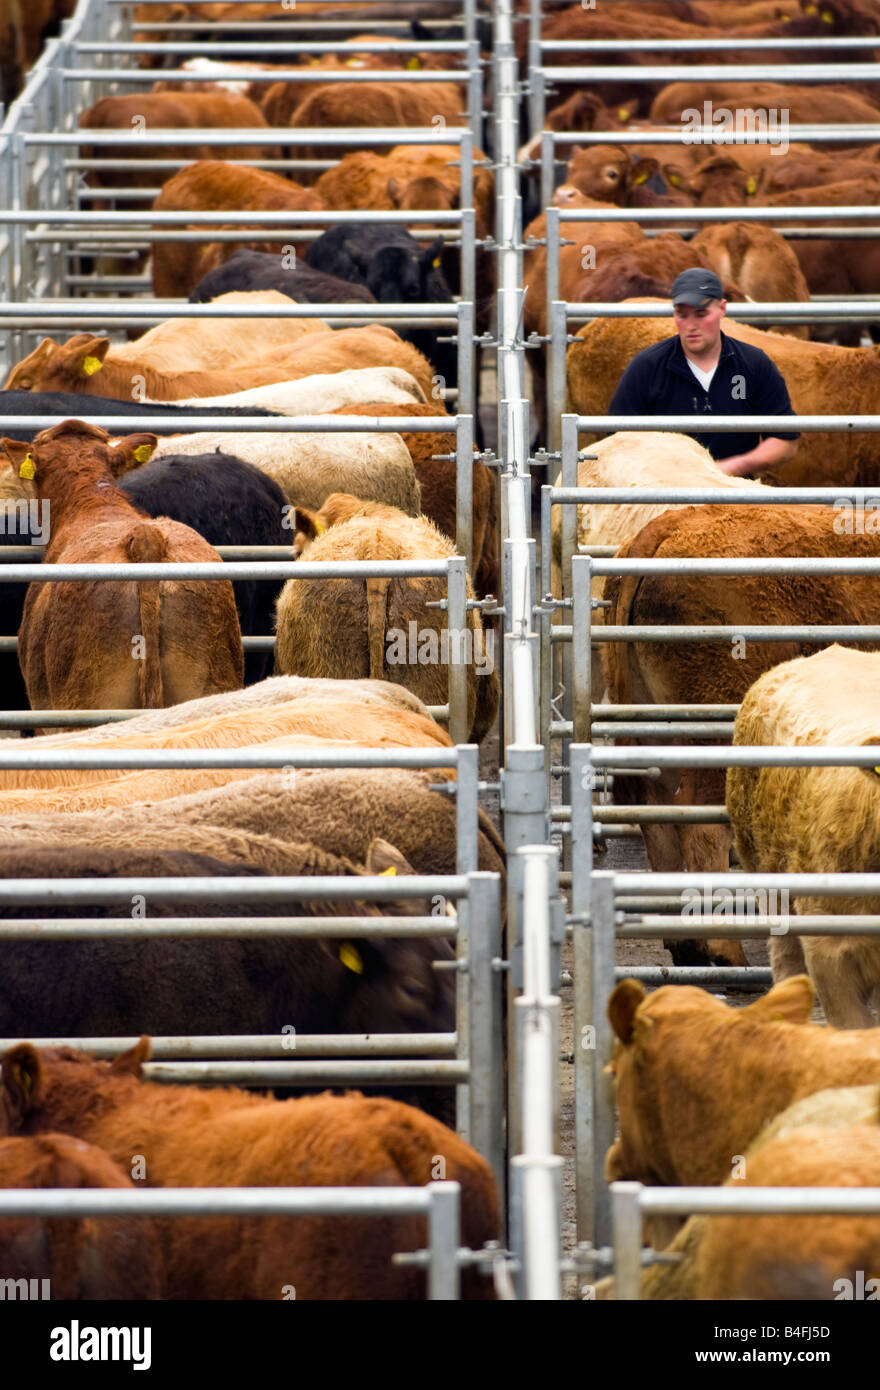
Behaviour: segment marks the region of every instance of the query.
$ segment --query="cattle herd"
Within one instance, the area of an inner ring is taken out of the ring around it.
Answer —
[[[613,1183],[691,1189],[880,1189],[880,773],[880,702],[880,509],[880,238],[866,209],[880,202],[880,18],[878,0],[536,0],[316,3],[0,0],[1,183],[13,221],[0,225],[4,341],[0,433],[0,1296],[93,1301],[634,1298],[610,1204]],[[785,378],[795,416],[835,416],[827,428],[803,428],[792,457],[753,480],[730,476],[696,438],[665,426],[597,429],[633,356],[673,335],[672,281],[692,267],[718,275],[731,311],[723,332],[766,353]],[[880,1289],[880,1207],[824,1216],[803,1206],[646,1221],[640,1295],[657,1300],[834,1300]],[[185,1214],[41,1217],[39,1196],[74,1189],[227,1191],[229,1204]],[[450,1270],[441,1278],[428,1208],[381,1203],[437,1184],[458,1195]],[[736,908],[687,915],[689,884],[711,899],[714,875]],[[377,1209],[320,1206],[328,1189],[372,1191]],[[276,1188],[276,1210],[249,1216],[244,1197]],[[315,1210],[283,1214],[290,1188],[312,1193]],[[541,1183],[560,1152],[567,1164],[559,1191]],[[614,879],[613,921],[590,910]]]

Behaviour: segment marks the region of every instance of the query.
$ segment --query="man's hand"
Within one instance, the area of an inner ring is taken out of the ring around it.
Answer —
[[[726,474],[737,477],[768,471],[779,466],[795,455],[797,446],[796,442],[770,437],[765,439],[754,449],[744,454],[736,455],[718,461],[718,467]]]

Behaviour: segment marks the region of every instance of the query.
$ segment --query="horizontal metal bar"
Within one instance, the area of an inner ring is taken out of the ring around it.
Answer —
[[[343,83],[407,83],[411,84],[441,82],[446,84],[467,83],[470,77],[469,71],[460,68],[446,69],[367,68],[345,67],[346,69],[324,68],[317,79],[322,86]],[[113,68],[99,69],[84,67],[54,69],[64,81],[105,81],[122,84],[151,82],[156,80],[156,69]],[[282,81],[286,84],[305,83],[316,85],[316,73],[312,67],[279,67],[269,80]],[[223,77],[217,73],[192,71],[184,67],[161,69],[162,80],[206,81],[215,83]],[[204,55],[204,45],[192,44],[183,46],[186,52]],[[161,45],[130,45],[133,50],[145,47],[146,51],[168,51]],[[257,44],[249,46],[266,56],[267,48]],[[291,45],[287,51],[296,52],[295,47]],[[288,141],[292,137],[288,128]]]
[[[244,917],[104,918],[0,920],[0,942],[15,940],[51,941],[61,940],[222,939],[311,939],[317,936],[335,939],[355,937],[359,939],[421,939],[438,936],[447,938],[457,936],[457,920],[444,915],[435,917],[338,917],[317,919],[313,917]]]
[[[737,989],[765,990],[773,984],[772,971],[767,967],[734,968],[730,967],[648,967],[627,966],[615,968],[615,980],[635,979],[650,987],[657,987],[670,984]]]
[[[367,748],[359,747],[326,749],[294,747],[282,749],[260,745],[233,749],[162,749],[102,751],[79,748],[62,749],[16,748],[14,740],[4,740],[0,752],[0,770],[101,770],[248,769],[267,770],[291,767],[311,768],[356,767],[371,769],[383,767],[457,767],[457,750],[453,748]]]
[[[590,759],[595,767],[618,765],[625,767],[653,766],[661,768],[702,767],[709,768],[736,767],[836,767],[846,766],[874,768],[878,761],[878,748],[873,746],[763,745],[712,746],[671,748],[651,745],[629,746],[594,746],[590,747]]]
[[[856,308],[847,300],[828,299],[820,303],[797,301],[744,303],[728,303],[727,316],[742,322],[784,322],[788,323],[836,321],[842,317],[856,318]],[[593,302],[567,303],[566,316],[572,320],[604,318],[669,317],[672,312],[671,300],[642,305],[632,301],[617,304]],[[880,316],[880,301],[875,297],[861,300],[857,307],[859,317],[869,322]]]
[[[580,503],[597,504],[622,503],[636,498],[639,503],[683,503],[689,505],[762,505],[775,502],[831,505],[835,501],[851,500],[875,503],[880,511],[880,485],[872,487],[846,485],[823,487],[766,487],[758,490],[744,481],[742,488],[730,488],[722,491],[718,488],[638,486],[626,489],[610,487],[552,488],[549,495],[552,505]],[[605,547],[606,554],[590,556],[594,561],[607,560],[612,547]],[[814,421],[823,417],[792,417],[802,431],[800,420]],[[880,418],[852,416],[849,421]],[[590,457],[586,450],[582,457]]]
[[[733,33],[729,38],[688,38],[665,39],[641,37],[637,39],[584,39],[570,40],[542,38],[538,41],[541,49],[574,53],[604,51],[629,53],[646,51],[680,52],[684,46],[689,50],[703,52],[732,52],[740,44],[749,50],[796,52],[802,49],[820,49],[832,52],[864,48],[877,48],[878,36],[838,37],[817,36],[756,38]],[[95,51],[100,51],[100,45],[94,45]]]
[[[283,1035],[165,1036],[150,1038],[150,1058],[154,1061],[182,1058],[232,1060],[274,1057],[289,1059],[292,1051],[299,1057],[342,1055],[407,1054],[426,1056],[437,1054],[455,1055],[457,1041],[455,1033],[302,1034],[295,1032]],[[0,1039],[0,1054],[24,1042],[40,1048],[72,1047],[98,1058],[110,1059],[136,1046],[139,1037],[79,1038],[67,1037],[38,1038],[37,1037]]]
[[[346,900],[395,901],[404,892],[400,878],[391,880],[383,876],[364,875],[360,876],[267,876],[260,879],[232,877],[130,877],[111,879],[56,878],[43,880],[7,878],[0,881],[0,903],[21,904],[69,902],[130,904],[132,895],[144,896],[152,903],[182,903],[223,898],[231,902],[256,900],[283,901],[301,898],[320,901]],[[431,876],[407,875],[404,894],[407,898],[447,894],[468,897],[468,879],[462,875]],[[377,766],[396,766],[396,761],[379,762],[385,750],[368,750],[377,754]],[[450,765],[433,762],[433,750],[431,766]],[[49,766],[42,760],[38,766]]]
[[[144,413],[120,415],[79,415],[77,419],[117,430],[136,423],[139,429],[157,430],[174,428],[178,433],[182,424],[199,426],[200,430],[218,431],[243,429],[248,432],[319,433],[375,431],[425,433],[457,431],[463,416],[410,417],[406,416],[284,416],[226,416],[211,414],[211,405],[206,405],[204,416],[188,413],[201,408],[197,405],[188,407],[185,415],[163,415],[159,413],[166,407],[172,409],[180,402],[162,402],[144,401],[143,406]],[[7,430],[24,427],[38,429],[49,428],[59,423],[60,415],[4,415],[0,412],[0,428]],[[218,547],[218,552],[234,549],[265,549],[261,547]]]
[[[640,824],[663,823],[729,824],[729,815],[724,805],[686,806],[627,805],[617,806],[599,805],[593,805],[594,822],[604,825],[635,823]]]
[[[608,642],[704,642],[727,643],[740,640],[754,642],[792,642],[822,645],[833,642],[848,643],[880,643],[880,626],[839,625],[785,626],[724,626],[634,625],[605,625],[591,629],[591,643],[594,648]],[[571,642],[572,627],[558,626],[551,630],[551,643]]]
[[[146,1063],[142,1069],[145,1080],[174,1084],[185,1082],[204,1085],[277,1087],[316,1084],[325,1086],[422,1085],[456,1085],[470,1081],[470,1070],[467,1062],[439,1060],[340,1061],[316,1061],[180,1062]]]
[[[180,300],[156,300],[148,303],[106,299],[94,304],[71,298],[50,300],[42,299],[38,303],[22,302],[5,303],[2,308],[3,317],[17,318],[24,315],[34,318],[65,314],[94,319],[118,312],[134,318],[180,319],[206,321],[215,320],[288,320],[342,317],[359,318],[371,323],[377,310],[389,318],[408,317],[418,320],[439,316],[454,322],[458,314],[458,304],[450,302],[446,310],[437,304],[385,303],[380,305],[359,302],[326,304],[307,303],[290,301],[284,304],[247,304],[236,302],[197,304]]]
[[[729,720],[735,718],[740,708],[739,704],[728,704],[702,705],[698,704],[614,705],[591,705],[591,714],[594,719],[630,719],[643,717],[652,718],[658,716],[680,719],[708,719]]]
[[[845,1215],[865,1214],[880,1215],[880,1187],[841,1188],[835,1187],[711,1187],[643,1188],[638,1194],[639,1208],[644,1215],[667,1215],[684,1216],[690,1214],[717,1215],[794,1215],[802,1218],[818,1214]],[[622,1185],[615,1183],[611,1187],[612,1194]]]
[[[76,131],[23,131],[17,133],[24,146],[118,146],[121,140],[128,138],[143,146],[168,143],[171,135],[176,146],[209,144],[208,136],[217,144],[235,145],[299,144],[355,145],[364,138],[364,128],[327,127],[297,128],[268,127],[241,129],[223,128],[161,130],[149,127],[134,137],[130,131],[94,130],[82,128]],[[468,127],[368,127],[370,145],[429,144],[459,144]],[[109,78],[109,71],[97,70],[93,80],[102,81]],[[146,70],[152,81],[157,78],[157,69]],[[388,69],[377,70],[388,82]],[[185,71],[182,77],[189,79],[195,75]]]
[[[54,564],[11,564],[2,568],[3,582],[94,582],[102,580],[120,582],[159,580],[215,580],[272,579],[346,577],[350,578],[446,576],[447,561],[345,561],[320,563],[290,560],[282,562],[222,562],[222,567],[214,562]]]
[[[325,54],[349,57],[353,54],[371,53],[387,55],[391,46],[388,41],[378,42],[365,38],[354,46],[331,41],[309,41],[273,42],[270,49],[265,42],[245,43],[240,42],[228,43],[212,41],[208,56],[213,60],[216,55],[246,55],[266,58],[267,54],[287,56]],[[204,43],[184,42],[145,42],[111,41],[89,42],[78,40],[73,46],[77,54],[176,54],[206,57]],[[469,45],[465,40],[428,40],[399,38],[393,41],[393,53],[468,53]],[[876,38],[842,41],[857,44],[876,45]],[[228,76],[238,78],[240,64],[229,68]],[[265,71],[254,69],[255,77],[266,77]],[[149,30],[155,26],[139,24],[137,29]],[[284,22],[284,30],[290,31],[290,22]],[[263,24],[260,20],[258,32],[263,33]],[[213,33],[216,24],[211,20],[210,27]],[[199,21],[189,22],[190,29]],[[247,27],[253,30],[255,25],[251,22]]]
[[[542,137],[550,137],[554,145],[577,144],[662,144],[679,143],[735,145],[773,144],[779,141],[780,131],[733,131],[710,125],[693,126],[683,124],[678,128],[650,129],[632,128],[628,130],[579,132],[540,131]],[[791,123],[785,126],[784,137],[790,143],[875,142],[880,139],[880,123],[801,124]]]
[[[675,739],[690,737],[699,738],[732,738],[734,727],[733,722],[707,721],[703,723],[671,722],[629,722],[597,721],[591,724],[592,738],[634,737],[650,737],[662,739],[668,738]]]
[[[875,63],[848,63],[767,65],[753,64],[666,66],[626,65],[626,80],[638,82],[684,83],[771,82],[777,84],[808,82],[830,83],[879,81]],[[576,67],[558,66],[532,69],[554,84],[589,84],[606,81],[621,81],[620,66],[585,66]],[[822,43],[820,39],[814,41],[813,46]]]
[[[718,937],[718,926],[729,927],[737,938],[762,938],[783,934],[797,936],[840,935],[872,935],[880,933],[880,916],[872,915],[841,914],[769,915],[740,910],[734,915],[724,913],[721,905],[710,902],[702,915],[689,916],[683,923],[679,916],[671,920],[661,915],[643,917],[636,922],[627,921],[615,931],[619,939],[634,939],[683,936]]]
[[[593,573],[597,575],[618,574],[642,575],[651,574],[738,575],[777,575],[871,574],[880,572],[880,557],[870,558],[840,557],[786,557],[703,559],[618,559],[596,560],[593,564]],[[826,630],[818,625],[819,632]]]
[[[427,1213],[430,1203],[430,1189],[380,1187],[302,1187],[124,1188],[0,1189],[0,1217],[119,1217],[315,1215],[383,1216]]]
[[[855,206],[819,205],[815,206],[777,207],[747,205],[722,207],[704,207],[598,208],[579,208],[565,209],[562,215],[563,224],[577,222],[680,222],[683,218],[698,221],[726,221],[741,220],[771,222],[776,220],[795,221],[800,217],[833,221],[849,218],[860,220],[880,219],[880,207],[859,205]],[[650,306],[645,305],[643,310],[646,317]],[[631,135],[628,143],[637,143]],[[834,235],[829,227],[828,236]],[[737,306],[730,305],[731,311]]]

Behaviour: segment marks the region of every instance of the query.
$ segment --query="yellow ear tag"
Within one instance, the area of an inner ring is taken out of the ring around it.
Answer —
[[[755,178],[750,176],[747,181],[746,186],[746,192],[748,196],[754,195],[757,186]]]
[[[339,957],[341,962],[348,970],[360,975],[364,973],[364,967],[362,958],[356,947],[351,942],[343,942],[339,948]]]
[[[669,174],[667,177],[669,183],[673,186],[677,186],[680,182],[680,177],[674,174]]]
[[[628,108],[618,108],[617,114],[618,118],[622,121],[627,121],[629,118],[629,112]]]
[[[84,358],[82,365],[83,370],[87,376],[91,376],[101,369],[103,364],[101,360],[93,356],[88,356]]]
[[[327,528],[319,519],[315,518],[314,521],[315,533],[319,536],[326,533]]]
[[[827,24],[833,24],[835,19],[833,12],[826,10],[821,12],[820,17],[823,22]]]
[[[432,260],[432,268],[436,269],[441,267],[441,258],[438,256]]]
[[[29,1072],[22,1072],[20,1075],[22,1089],[27,1097],[29,1098],[32,1090],[33,1081]]]
[[[634,181],[636,184],[640,184],[646,181],[648,176],[644,171],[635,177]]]
[[[396,866],[391,865],[385,870],[381,872],[380,876],[396,876],[397,872]]]
[[[421,68],[420,59],[416,56],[412,56],[407,61],[405,66],[407,70],[416,70]]]
[[[19,476],[24,479],[32,480],[35,476],[35,468],[32,456],[29,452],[25,457],[20,466],[19,472]]]
[[[813,4],[810,4],[805,7],[805,11],[804,11],[806,15],[811,15],[817,13],[817,6]]]
[[[137,462],[142,464],[147,462],[151,457],[153,451],[151,446],[146,444],[137,447],[133,452],[133,457]]]

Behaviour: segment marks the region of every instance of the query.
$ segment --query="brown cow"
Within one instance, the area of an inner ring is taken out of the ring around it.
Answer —
[[[379,83],[345,83],[323,84],[297,105],[286,124],[292,129],[318,129],[344,127],[435,127],[439,116],[447,127],[466,125],[466,88],[452,83],[407,84],[384,81]],[[326,146],[295,145],[290,148],[290,157],[301,159],[318,159],[326,157]],[[371,149],[368,135],[362,148]]]
[[[0,1268],[8,1297],[14,1298],[24,1283],[23,1298],[51,1298],[55,1300],[156,1300],[162,1296],[162,1259],[154,1221],[143,1217],[42,1219],[35,1217],[0,1217]],[[105,1151],[66,1134],[48,1132],[30,1138],[10,1137],[0,1139],[0,1189],[134,1189],[130,1178]],[[10,1294],[9,1283],[18,1286]],[[122,1161],[131,1163],[131,1154]]]
[[[274,210],[305,211],[324,211],[327,204],[313,191],[271,172],[233,165],[216,160],[203,160],[188,166],[167,181],[152,205],[155,211]],[[154,292],[158,298],[187,297],[203,274],[199,267],[201,249],[198,243],[159,242],[154,245],[152,270]],[[259,232],[254,242],[246,243],[254,250],[277,251],[280,243],[259,241]],[[296,255],[304,254],[308,243],[296,243],[296,223],[289,234]],[[206,244],[212,240],[207,228]]]
[[[145,1157],[147,1185],[159,1187],[423,1186],[431,1180],[438,1155],[444,1158],[446,1179],[461,1183],[461,1245],[477,1249],[500,1234],[495,1180],[487,1163],[450,1129],[411,1107],[386,1099],[326,1095],[283,1101],[232,1089],[204,1089],[142,1081],[141,1066],[149,1054],[149,1038],[109,1064],[66,1048],[39,1050],[23,1043],[3,1055],[0,1133],[33,1135],[56,1129],[99,1144],[125,1164],[136,1151]],[[284,1299],[294,1288],[296,1300],[420,1299],[425,1295],[424,1273],[392,1265],[392,1253],[424,1248],[427,1234],[424,1217],[234,1217],[158,1219],[169,1299]],[[492,1282],[466,1269],[462,1281],[464,1297],[492,1298]]]
[[[97,157],[103,160],[158,159],[179,161],[183,166],[196,159],[230,160],[241,156],[241,146],[207,145],[175,145],[172,139],[167,146],[148,145],[138,139],[142,131],[204,129],[246,129],[267,127],[268,123],[257,105],[246,97],[222,91],[192,93],[141,93],[134,95],[105,96],[78,117],[80,129],[120,131],[120,145],[80,146],[80,153],[85,158]],[[140,172],[110,168],[89,173],[86,180],[95,187],[153,187],[164,177],[150,169]],[[252,158],[258,160],[278,158],[278,147],[268,145],[249,149]],[[147,200],[136,205],[150,206]]]
[[[402,432],[401,437],[410,451],[421,492],[421,511],[452,541],[456,535],[456,437],[454,429],[444,433]],[[496,488],[491,470],[475,457],[472,478],[472,498],[474,573],[474,586],[480,597],[497,594],[499,580],[496,517]],[[399,404],[377,402],[340,408],[332,412],[345,415],[428,417],[447,414],[442,402]],[[452,455],[452,459],[433,456]]]
[[[794,250],[778,232],[764,225],[734,222],[704,228],[690,242],[691,249],[700,256],[702,263],[715,271],[724,283],[735,282],[745,298],[760,302],[810,301],[810,293]],[[810,327],[782,324],[769,326],[766,330],[806,339],[810,337]]]
[[[811,83],[800,86],[790,83],[757,82],[748,85],[748,104],[751,109],[771,113],[785,113],[792,124],[877,124],[879,109],[874,101],[841,85]],[[689,119],[683,113],[695,110],[702,113],[706,102],[718,111],[722,109],[733,111],[742,106],[744,83],[676,82],[664,88],[653,101],[650,112],[651,120],[666,124]],[[834,148],[860,148],[862,142],[854,139],[851,146],[844,142]],[[736,54],[737,61],[742,61],[744,55]],[[802,52],[799,60],[806,60]]]
[[[243,650],[232,585],[228,582],[121,582],[71,582],[35,584],[28,589],[19,638],[19,660],[32,708],[151,708],[242,686]],[[154,520],[139,510],[113,485],[114,474],[137,462],[135,451],[156,447],[155,435],[129,435],[111,450],[106,432],[80,421],[66,421],[38,434],[31,445],[4,438],[1,446],[15,472],[33,479],[40,504],[51,507],[51,535],[45,558],[47,563],[222,562],[214,549],[190,528],[168,519]]]
[[[395,146],[387,153],[362,150],[348,154],[318,178],[314,189],[331,208],[385,210],[414,208],[418,210],[455,208],[459,206],[461,180],[459,167],[460,152],[457,146],[409,146]],[[491,226],[493,213],[494,180],[490,170],[476,167],[474,171],[474,199],[478,237],[486,236]],[[474,150],[475,160],[486,159],[480,150]]]
[[[836,1030],[809,1022],[814,996],[808,977],[801,975],[787,980],[747,1007],[731,1008],[704,991],[690,986],[663,986],[647,997],[641,982],[621,980],[609,998],[608,1013],[617,1038],[613,1066],[621,1135],[608,1151],[605,1168],[608,1181],[631,1180],[664,1185],[719,1184],[729,1177],[734,1156],[744,1154],[766,1122],[800,1099],[822,1089],[880,1083],[880,1030]]]
[[[354,676],[398,680],[429,704],[446,703],[450,664],[465,663],[467,671],[467,723],[472,741],[479,742],[492,729],[501,692],[494,660],[494,634],[485,634],[478,612],[468,611],[464,632],[450,631],[448,616],[426,605],[446,596],[444,577],[385,578],[358,580],[288,581],[277,602],[276,671],[313,676]],[[295,549],[308,554],[309,562],[349,560],[446,560],[455,554],[455,546],[425,517],[407,517],[401,510],[334,493],[316,514],[298,509]],[[474,596],[469,578],[468,597]]]

